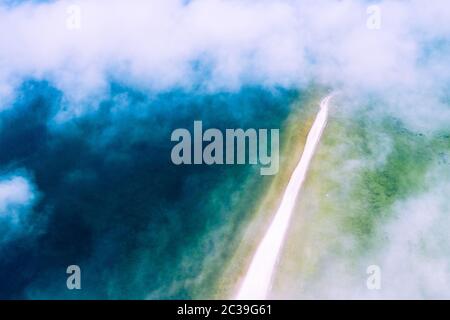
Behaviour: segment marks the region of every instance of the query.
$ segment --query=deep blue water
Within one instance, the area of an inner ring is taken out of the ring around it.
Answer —
[[[202,120],[204,127],[227,128],[279,128],[290,112],[290,103],[299,96],[297,91],[248,87],[239,91],[212,94],[187,92],[179,90],[152,95],[111,83],[110,96],[100,103],[100,107],[59,124],[55,123],[55,116],[65,104],[61,93],[44,82],[29,81],[23,85],[13,107],[3,112],[0,129],[0,166],[4,171],[27,170],[40,195],[27,222],[31,231],[0,246],[0,298],[197,298],[206,297],[213,288],[221,268],[239,241],[239,230],[263,190],[273,178],[260,176],[259,171],[250,165],[220,166],[174,166],[169,159],[173,144],[170,140],[171,131],[180,127],[191,129],[194,120]],[[82,272],[82,290],[69,291],[66,287],[66,267],[72,264],[80,265]],[[219,239],[211,238],[210,234],[224,225],[230,226],[229,233]]]

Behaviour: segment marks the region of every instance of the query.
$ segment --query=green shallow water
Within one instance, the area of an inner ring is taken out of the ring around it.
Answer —
[[[375,119],[370,112],[372,105],[349,116],[340,112],[338,107],[333,111],[321,143],[310,170],[309,176],[301,193],[278,271],[276,276],[273,297],[278,298],[322,298],[371,297],[366,288],[366,266],[382,262],[383,253],[390,252],[392,235],[386,228],[400,216],[408,216],[404,209],[398,204],[416,198],[429,191],[435,181],[430,181],[430,173],[438,172],[444,182],[448,180],[450,169],[448,158],[450,151],[450,137],[448,132],[422,132],[411,129],[399,120],[386,115],[378,115]],[[405,225],[405,234],[396,229],[396,235],[407,243],[410,235]],[[447,254],[445,245],[437,249],[437,257]],[[402,290],[388,291],[390,296],[402,297]],[[440,237],[431,233],[424,237],[423,242],[433,241],[433,237]],[[421,278],[420,274],[411,273],[410,277]],[[381,290],[378,297],[384,297]],[[441,208],[441,213],[445,215],[445,210]],[[425,210],[421,216],[428,215]],[[395,255],[389,258],[395,261]]]

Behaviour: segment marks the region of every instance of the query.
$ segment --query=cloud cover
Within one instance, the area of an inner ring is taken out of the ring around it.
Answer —
[[[13,173],[5,174],[0,177],[0,229],[1,233],[0,240],[0,248],[12,239],[25,234],[29,232],[28,217],[39,195],[35,186],[24,170],[20,170]]]
[[[108,93],[108,83],[112,80],[146,90],[156,92],[178,88],[209,91],[238,90],[242,85],[255,84],[269,86],[300,87],[312,83],[339,88],[351,94],[372,92],[382,96],[388,103],[404,114],[412,107],[417,114],[426,116],[431,108],[437,109],[446,120],[449,115],[443,103],[450,82],[449,7],[445,0],[434,1],[426,5],[421,1],[379,1],[375,3],[381,10],[381,30],[367,29],[366,23],[369,16],[366,11],[371,2],[353,0],[339,1],[328,0],[310,1],[248,1],[200,0],[187,2],[178,0],[158,1],[137,0],[132,3],[118,0],[62,1],[46,3],[26,3],[0,7],[0,29],[5,30],[0,37],[0,90],[2,109],[10,105],[16,88],[26,79],[40,79],[49,81],[63,92],[72,107],[89,98],[100,97]],[[73,17],[72,5],[80,10],[80,29],[66,27]]]
[[[177,298],[194,297],[192,287],[202,291],[205,283],[196,278],[201,269],[218,270],[192,261],[192,254],[200,260],[217,249],[221,242],[192,240],[207,227],[197,224],[197,219],[214,226],[229,216],[231,198],[246,197],[245,193],[229,194],[230,201],[219,196],[210,198],[210,207],[192,203],[192,191],[199,199],[206,174],[202,171],[176,171],[154,152],[169,154],[166,138],[172,126],[191,124],[194,116],[214,119],[214,113],[223,124],[249,126],[279,124],[287,111],[277,97],[260,91],[221,97],[222,92],[238,92],[247,86],[303,88],[313,84],[339,89],[348,97],[346,107],[353,113],[372,95],[381,101],[372,115],[393,114],[410,126],[435,130],[448,127],[450,117],[447,92],[450,84],[449,7],[445,1],[378,1],[382,14],[381,30],[368,30],[366,25],[368,1],[309,0],[305,1],[226,1],[222,0],[178,1],[147,1],[88,0],[84,1],[25,2],[8,1],[0,9],[0,38],[0,122],[2,146],[9,152],[0,154],[1,166],[19,161],[36,174],[38,187],[45,193],[45,204],[52,206],[48,233],[37,242],[12,246],[9,255],[0,265],[1,270],[17,269],[19,260],[22,275],[12,284],[3,288],[2,296],[21,297],[66,297],[67,292],[59,286],[65,275],[63,265],[73,263],[74,257],[84,265],[90,286],[83,297],[140,297],[144,296]],[[81,29],[67,29],[68,7],[78,5],[81,10]],[[239,179],[227,172],[207,182],[220,195],[222,178],[231,176],[236,179],[226,185],[225,190],[231,191]],[[87,117],[52,132],[46,126],[55,119],[69,119],[81,114]],[[17,178],[16,182],[25,200],[27,185]],[[195,221],[176,205],[182,205],[196,213]],[[386,143],[377,143],[374,152],[387,150]],[[160,99],[147,101],[147,94],[162,94]],[[234,219],[241,219],[244,209],[235,212]],[[173,233],[190,240],[179,243]],[[97,270],[101,265],[111,265],[111,270]],[[85,114],[89,109],[98,110],[96,114]],[[185,91],[177,98],[176,90]],[[111,83],[121,84],[112,90]],[[0,282],[8,283],[5,275]]]

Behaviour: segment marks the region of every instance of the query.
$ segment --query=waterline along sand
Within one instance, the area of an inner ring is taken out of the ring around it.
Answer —
[[[328,116],[328,103],[333,95],[329,95],[320,102],[320,109],[312,126],[308,134],[304,150],[300,160],[291,177],[282,198],[281,203],[269,227],[262,240],[258,246],[245,277],[237,294],[235,299],[265,299],[270,289],[273,275],[286,233],[299,191],[305,179],[309,165],[313,156],[327,122]]]

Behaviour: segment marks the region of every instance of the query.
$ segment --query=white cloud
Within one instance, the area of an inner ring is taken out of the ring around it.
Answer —
[[[369,30],[366,26],[368,2],[354,0],[254,1],[196,0],[188,4],[175,0],[128,1],[112,0],[67,1],[63,0],[47,4],[30,4],[0,9],[0,29],[9,31],[0,36],[0,93],[4,98],[3,108],[9,103],[5,99],[23,80],[31,77],[48,80],[61,89],[72,103],[103,94],[109,80],[114,79],[147,90],[161,90],[176,87],[190,88],[200,78],[207,90],[236,89],[243,84],[301,86],[312,81],[325,85],[342,88],[351,93],[372,91],[390,97],[407,98],[412,91],[419,95],[419,105],[394,106],[405,114],[412,108],[418,108],[420,113],[429,112],[430,107],[444,111],[442,103],[429,100],[443,92],[450,82],[449,34],[450,8],[444,0],[427,3],[417,0],[397,2],[389,1],[376,2],[382,9],[381,30]],[[67,8],[75,3],[81,10],[81,28],[73,30],[66,27],[68,17]],[[204,67],[204,72],[196,73],[195,65]],[[445,42],[440,48],[435,46],[438,41]]]
[[[0,229],[1,233],[0,242],[1,243],[27,231],[27,222],[28,216],[37,198],[37,194],[34,186],[28,177],[18,172],[17,174],[11,174],[0,177]]]
[[[300,71],[295,38],[295,16],[288,5],[281,3],[253,4],[247,2],[199,1],[185,7],[180,1],[136,1],[131,5],[126,1],[78,1],[82,13],[80,30],[66,29],[67,8],[73,1],[60,1],[50,4],[38,5],[27,5],[0,11],[0,28],[10,30],[0,41],[3,82],[16,85],[25,77],[32,76],[51,80],[73,99],[103,88],[108,76],[150,89],[160,90],[173,86],[189,86],[192,81],[192,64],[203,58],[212,64],[212,87],[231,87],[240,85],[242,78],[251,76],[257,80],[284,82],[295,76],[295,71]]]
[[[448,258],[450,247],[448,243],[448,228],[450,221],[447,213],[448,205],[443,189],[449,191],[448,184],[444,189],[442,184],[430,192],[398,205],[399,217],[386,228],[386,233],[389,240],[389,247],[381,254],[380,261],[384,272],[385,284],[382,295],[386,297],[417,298],[450,298],[448,287],[450,280],[450,264]]]
[[[21,176],[14,176],[9,178],[1,180],[0,183],[0,214],[3,215],[7,214],[7,209],[11,206],[28,204],[33,198],[33,193],[30,184],[27,179]]]

